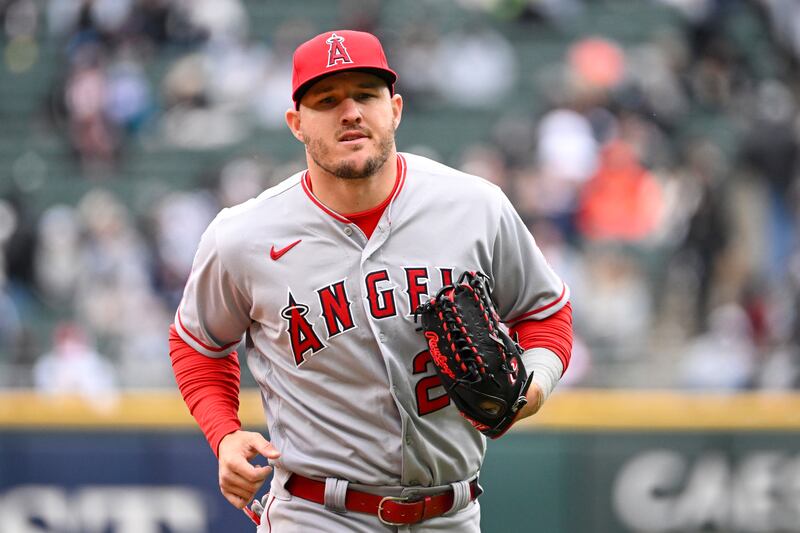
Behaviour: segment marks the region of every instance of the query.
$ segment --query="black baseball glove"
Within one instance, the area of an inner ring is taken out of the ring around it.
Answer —
[[[465,272],[454,285],[446,285],[431,299],[417,308],[414,318],[421,317],[421,328],[428,342],[431,357],[444,388],[460,412],[477,429],[490,438],[498,438],[510,427],[518,411],[527,403],[526,394],[531,382],[521,359],[522,349],[499,325],[500,321],[487,285],[488,278],[483,273]]]

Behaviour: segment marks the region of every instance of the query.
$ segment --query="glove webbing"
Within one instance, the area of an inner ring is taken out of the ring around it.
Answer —
[[[453,379],[457,380],[449,388],[455,387],[457,383],[475,384],[481,381],[486,374],[486,366],[473,340],[463,323],[461,316],[457,313],[455,301],[455,287],[447,287],[443,298],[436,298],[442,304],[439,306],[438,317],[441,322],[455,359],[465,376]],[[489,314],[485,305],[485,297],[480,288],[468,283],[463,283],[466,273],[459,280],[459,287],[463,290],[469,290],[479,308],[488,327],[490,338],[496,338],[495,331],[495,316]],[[505,350],[503,349],[499,351],[502,358],[502,370],[507,373],[514,372],[506,364],[507,360]],[[493,374],[489,374],[488,378],[497,384],[497,379]],[[495,340],[504,347],[501,341]]]
[[[465,286],[471,289],[475,297],[489,327],[489,331],[490,337],[496,342],[501,345],[500,355],[502,359],[501,369],[506,373],[513,374],[515,371],[507,365],[508,360],[505,344],[499,339],[495,333],[495,328],[500,319],[493,306],[491,308],[492,312],[491,317],[485,304],[489,298],[484,291],[484,286],[477,281],[481,278],[475,277],[476,282],[474,286],[470,284],[465,284]],[[486,279],[485,275],[481,273],[474,273],[476,276],[480,276]],[[462,280],[466,275],[466,273],[461,276]]]
[[[487,365],[483,361],[473,340],[464,326],[461,318],[456,312],[454,295],[456,291],[452,288],[442,301],[438,315],[443,327],[447,341],[450,345],[456,361],[465,375],[456,380],[474,384],[482,379],[479,374],[485,374]]]

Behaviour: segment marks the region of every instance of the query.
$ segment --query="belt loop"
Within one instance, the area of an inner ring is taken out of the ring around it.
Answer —
[[[345,499],[349,481],[330,477],[325,480],[324,505],[326,509],[332,512],[343,514],[347,512],[345,505]]]
[[[450,485],[453,491],[453,503],[450,509],[444,513],[444,516],[452,515],[466,507],[470,503],[471,499],[470,485],[468,481],[458,481],[460,482],[451,483]]]

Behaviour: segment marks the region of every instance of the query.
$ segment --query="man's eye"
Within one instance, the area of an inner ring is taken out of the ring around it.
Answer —
[[[358,99],[362,100],[366,100],[372,98],[374,95],[370,93],[362,93],[358,95]]]

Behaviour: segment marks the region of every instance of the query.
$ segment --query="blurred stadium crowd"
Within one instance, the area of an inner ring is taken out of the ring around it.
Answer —
[[[495,181],[512,198],[552,265],[572,287],[577,337],[572,367],[563,380],[573,386],[785,389],[800,386],[800,254],[798,243],[798,149],[800,141],[800,4],[790,0],[507,0],[276,2],[231,0],[0,0],[0,98],[0,387],[35,387],[43,391],[78,390],[88,393],[171,385],[166,335],[202,231],[220,208],[245,200],[304,166],[301,146],[290,139],[282,118],[289,101],[291,50],[302,41],[332,26],[365,29],[383,36],[408,108],[398,135],[399,149],[420,153]],[[33,72],[39,73],[39,93],[15,90]]]

